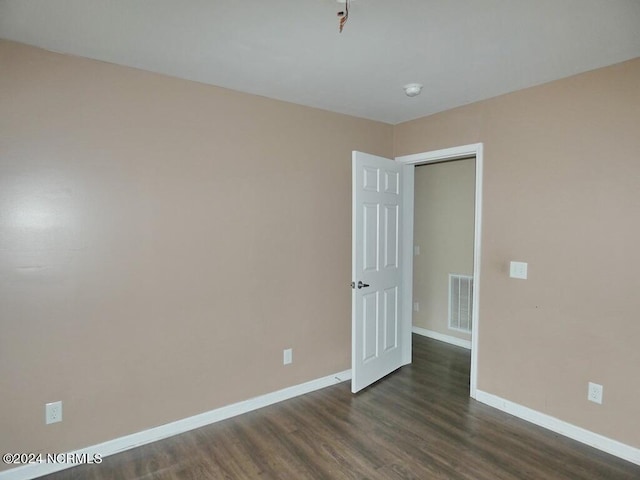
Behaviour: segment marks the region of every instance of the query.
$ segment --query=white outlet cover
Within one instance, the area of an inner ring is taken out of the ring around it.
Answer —
[[[50,424],[60,422],[62,421],[62,401],[56,401],[58,402],[53,402],[45,404],[45,423]]]
[[[415,312],[419,312],[420,307],[419,302],[414,302],[413,307],[413,309]]]
[[[283,364],[286,365],[291,364],[293,360],[292,357],[292,350],[290,347],[289,349],[285,349],[283,352]]]
[[[588,395],[587,397],[589,401],[599,404],[602,404],[603,400],[603,387],[604,386],[590,382],[588,384]]]
[[[421,246],[418,245],[414,246],[414,254],[415,256],[419,256],[420,254],[420,247]]]

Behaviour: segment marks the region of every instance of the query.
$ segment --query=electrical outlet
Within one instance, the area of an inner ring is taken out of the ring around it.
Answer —
[[[415,312],[419,312],[420,307],[419,302],[414,302],[413,307],[413,309]]]
[[[604,386],[590,382],[588,384],[588,400],[595,403],[602,404],[603,402],[603,387]]]
[[[419,245],[415,245],[414,248],[414,256],[418,256],[422,253],[420,251],[420,247]]]
[[[45,423],[50,424],[60,422],[62,421],[62,401],[56,401],[58,402],[47,403],[45,406]]]
[[[292,350],[290,347],[289,349],[285,349],[283,352],[283,364],[286,365],[291,364],[293,360],[292,355]]]

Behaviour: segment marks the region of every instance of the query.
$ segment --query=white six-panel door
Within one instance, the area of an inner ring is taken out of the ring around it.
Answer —
[[[401,310],[402,302],[401,240],[402,178],[402,165],[392,160],[359,152],[353,152],[352,247],[352,393],[358,391],[402,366],[403,339]]]

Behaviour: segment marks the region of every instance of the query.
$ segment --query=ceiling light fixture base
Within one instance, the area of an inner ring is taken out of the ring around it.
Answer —
[[[414,97],[420,94],[423,87],[423,85],[418,83],[411,83],[406,85],[402,88],[405,90],[405,94],[410,97]]]

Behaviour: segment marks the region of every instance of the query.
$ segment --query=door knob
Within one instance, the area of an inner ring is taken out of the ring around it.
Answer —
[[[364,287],[368,287],[370,286],[369,284],[365,284],[361,281],[359,281],[357,285],[358,289],[360,289]]]

